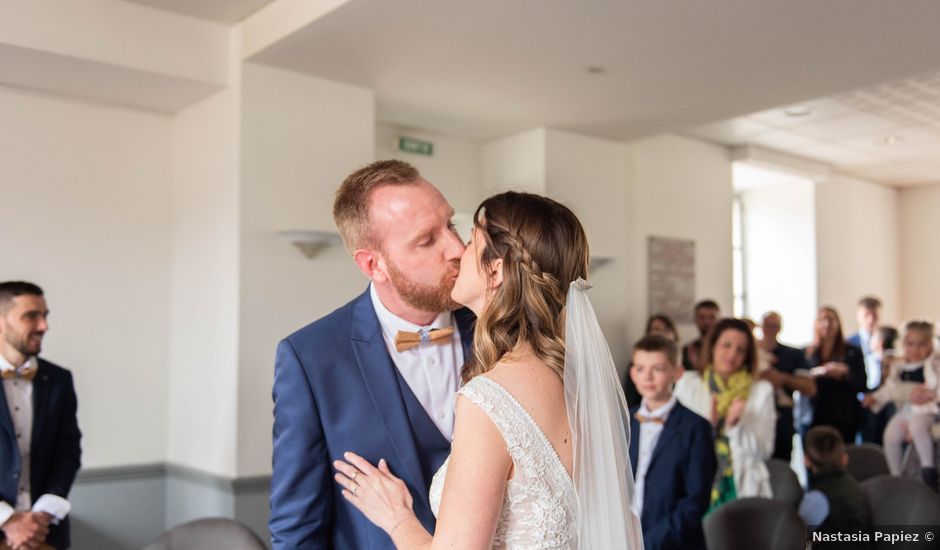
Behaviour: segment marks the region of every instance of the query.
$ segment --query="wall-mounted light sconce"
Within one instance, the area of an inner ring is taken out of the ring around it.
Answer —
[[[591,256],[589,260],[589,270],[594,271],[605,266],[614,260],[613,258],[605,256]]]
[[[305,257],[309,259],[314,257],[323,250],[329,247],[342,243],[342,239],[338,233],[330,231],[310,230],[285,230],[276,232],[278,235],[287,240],[302,252]]]

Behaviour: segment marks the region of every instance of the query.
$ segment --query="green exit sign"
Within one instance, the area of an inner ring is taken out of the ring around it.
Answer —
[[[400,137],[398,141],[399,150],[419,155],[430,156],[433,154],[433,143],[412,138],[404,137]]]

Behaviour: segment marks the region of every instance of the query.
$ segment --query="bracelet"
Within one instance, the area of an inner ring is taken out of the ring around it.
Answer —
[[[405,517],[404,516],[389,532],[389,536],[392,537],[394,533],[398,528],[400,526],[409,518]]]

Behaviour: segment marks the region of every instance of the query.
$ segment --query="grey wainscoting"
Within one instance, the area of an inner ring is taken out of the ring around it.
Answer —
[[[139,465],[89,469],[80,472],[70,496],[72,504],[72,547],[76,550],[129,550],[143,548],[165,530],[184,522],[203,517],[228,517],[244,523],[268,542],[267,526],[270,476],[233,479],[171,464],[145,464]]]

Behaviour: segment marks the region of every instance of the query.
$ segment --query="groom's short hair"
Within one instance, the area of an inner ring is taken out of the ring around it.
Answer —
[[[351,253],[358,249],[377,245],[376,240],[369,226],[369,214],[372,191],[381,186],[389,185],[413,184],[422,179],[419,171],[409,163],[399,160],[383,160],[377,161],[354,172],[346,178],[336,193],[333,209],[333,216],[347,249]]]

